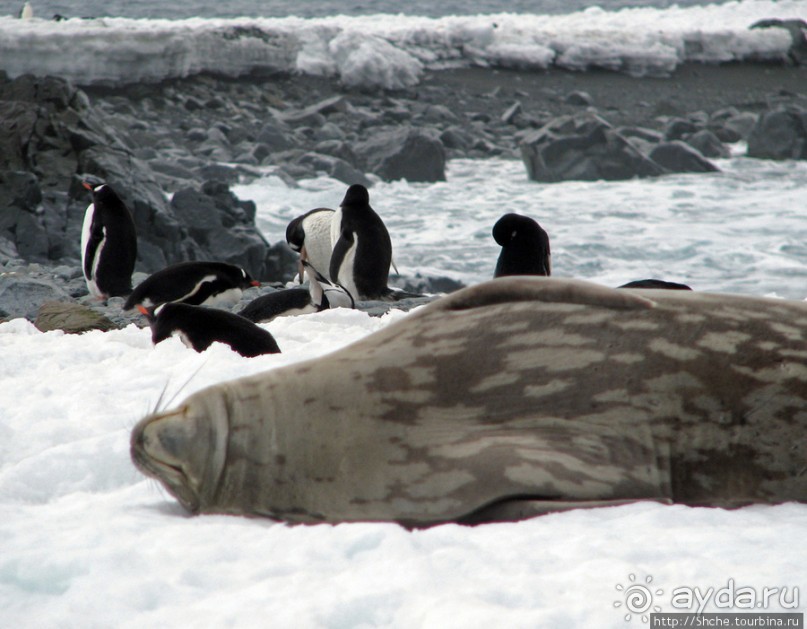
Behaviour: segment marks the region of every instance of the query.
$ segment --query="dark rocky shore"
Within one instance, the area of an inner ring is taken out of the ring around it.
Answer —
[[[535,73],[474,68],[431,73],[415,88],[392,92],[366,92],[346,89],[333,80],[307,76],[257,76],[233,80],[204,76],[155,85],[76,87],[55,78],[0,79],[0,319],[23,316],[33,320],[44,301],[85,302],[120,324],[132,319],[120,313],[119,299],[105,305],[89,302],[79,266],[80,229],[89,198],[79,183],[87,174],[105,179],[121,194],[134,215],[139,241],[137,271],[143,275],[184,259],[216,259],[238,264],[269,285],[279,286],[294,276],[296,257],[284,243],[267,243],[255,227],[255,205],[247,199],[237,199],[228,186],[272,171],[292,185],[321,171],[346,183],[371,184],[368,173],[386,180],[436,181],[445,178],[445,161],[456,157],[525,159],[526,164],[550,142],[581,143],[582,128],[591,150],[591,137],[608,137],[607,160],[613,160],[613,138],[646,157],[661,143],[684,143],[705,160],[722,155],[726,143],[746,139],[755,132],[763,140],[793,131],[790,145],[763,148],[784,157],[807,157],[807,66],[739,64],[718,66],[686,65],[666,79],[638,79],[607,72],[571,73],[557,70]],[[395,285],[417,291],[439,292],[455,288],[434,278],[395,278]],[[587,155],[577,158],[572,173],[599,174]],[[660,173],[674,170],[657,150]],[[564,178],[553,169],[549,177]]]

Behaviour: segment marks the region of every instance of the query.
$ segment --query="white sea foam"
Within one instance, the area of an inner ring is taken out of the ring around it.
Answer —
[[[445,275],[470,284],[491,278],[499,249],[491,236],[492,225],[503,213],[514,212],[534,217],[547,231],[551,239],[553,271],[557,276],[576,277],[614,286],[633,280],[652,277],[687,283],[700,290],[779,296],[796,299],[807,298],[807,222],[803,219],[804,191],[807,187],[807,161],[778,162],[738,157],[716,161],[723,172],[664,176],[659,178],[618,182],[575,182],[544,184],[529,181],[520,160],[451,160],[446,183],[412,184],[405,181],[377,183],[370,191],[371,203],[390,229],[397,266],[403,274]],[[347,186],[326,177],[301,182],[300,188],[289,189],[275,176],[234,188],[239,197],[257,201],[257,224],[271,242],[283,239],[287,221],[315,207],[337,207]]]
[[[73,19],[57,22],[40,19],[20,20],[8,16],[0,18],[0,68],[13,77],[26,73],[61,76],[79,84],[154,81],[210,72],[236,77],[253,72],[299,72],[335,76],[350,86],[400,88],[417,84],[424,70],[453,66],[476,65],[541,69],[553,66],[570,69],[607,68],[639,76],[667,74],[684,61],[713,63],[737,60],[774,60],[784,58],[792,42],[789,33],[778,28],[749,30],[750,25],[763,18],[798,18],[807,14],[807,0],[748,0],[708,6],[624,9],[610,12],[597,8],[564,15],[525,15],[507,14],[432,18],[400,15],[340,16],[313,19],[289,18],[138,20],[121,18]]]

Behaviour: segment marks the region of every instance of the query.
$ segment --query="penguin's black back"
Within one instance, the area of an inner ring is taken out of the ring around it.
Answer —
[[[392,246],[388,231],[382,220],[369,204],[369,193],[365,187],[358,184],[350,186],[341,204],[340,240],[336,244],[331,260],[330,273],[332,281],[338,281],[338,272],[347,249],[357,240],[353,270],[353,279],[360,297],[372,299],[386,296],[390,292],[387,285],[392,256]]]
[[[238,314],[254,323],[267,322],[278,316],[291,310],[301,310],[312,304],[309,290],[305,288],[290,288],[276,291],[262,295],[248,303]]]
[[[135,224],[129,209],[114,190],[107,184],[103,184],[92,191],[94,209],[92,223],[90,230],[90,247],[97,247],[103,241],[103,250],[94,250],[94,255],[84,257],[84,277],[91,277],[94,258],[100,256],[97,262],[94,280],[100,291],[109,296],[124,296],[132,291],[131,277],[135,266],[137,254],[137,240]]]
[[[501,217],[494,226],[492,231],[494,239],[502,248],[495,268],[494,277],[514,275],[536,275],[547,276],[551,275],[550,250],[549,239],[547,234],[536,221],[528,217],[510,213]]]
[[[214,342],[225,343],[242,356],[249,357],[272,353],[279,353],[280,349],[272,335],[244,317],[223,310],[179,303],[166,303],[156,309],[150,318],[153,344],[157,344],[177,332],[181,332],[197,352],[203,352]]]
[[[192,305],[202,304],[208,298],[234,288],[245,289],[252,285],[254,281],[250,275],[240,267],[222,262],[191,261],[174,264],[154,273],[147,278],[134,289],[124,305],[125,311],[149,300],[151,306],[178,301]],[[206,281],[191,295],[191,291],[207,276],[214,276],[214,279]]]

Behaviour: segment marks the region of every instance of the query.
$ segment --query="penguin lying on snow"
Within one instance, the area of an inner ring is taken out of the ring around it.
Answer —
[[[92,193],[92,201],[85,213],[81,236],[81,252],[83,273],[89,292],[99,299],[130,294],[132,290],[131,277],[134,270],[137,253],[137,241],[135,225],[130,212],[118,195],[108,184],[100,183],[92,184],[86,181],[81,184]]]
[[[293,219],[288,225],[286,231],[286,241],[292,249],[300,254],[299,279],[302,284],[304,275],[303,263],[307,261],[316,269],[322,269],[327,280],[332,279],[328,275],[332,250],[331,235],[331,224],[335,213],[333,209],[323,208],[317,208]]]
[[[260,296],[249,303],[238,314],[256,323],[272,321],[275,317],[310,313],[338,307],[355,308],[355,301],[348,291],[341,286],[329,281],[306,261],[301,261],[309,280],[309,289],[295,288],[276,291]]]
[[[502,247],[494,273],[494,278],[503,276],[520,275],[528,275],[551,276],[551,260],[549,238],[547,234],[536,221],[528,217],[512,213],[508,213],[501,217],[494,226],[492,232],[494,240]]]
[[[214,306],[235,303],[240,299],[243,289],[261,285],[243,269],[237,266],[221,262],[192,261],[179,263],[165,268],[151,275],[136,287],[124,305],[124,310],[128,310],[140,305],[151,307],[170,302],[180,302],[192,305]]]
[[[146,308],[141,305],[137,307],[148,319],[152,334],[152,341],[155,345],[175,334],[179,336],[184,344],[198,352],[204,351],[214,342],[219,342],[229,345],[232,350],[247,358],[264,354],[281,353],[273,336],[267,331],[241,316],[222,310],[179,303],[166,303],[154,308]]]
[[[392,256],[392,248],[389,234],[382,220],[369,204],[369,194],[366,188],[358,183],[349,187],[339,209],[333,217],[331,225],[331,239],[333,250],[330,261],[330,279],[344,286],[357,300],[390,298],[392,292],[387,285]]]

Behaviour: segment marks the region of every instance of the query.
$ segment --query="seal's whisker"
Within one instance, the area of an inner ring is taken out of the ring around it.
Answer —
[[[196,368],[188,378],[174,393],[171,397],[165,404],[165,406],[161,409],[159,411],[155,410],[155,412],[160,412],[173,405],[174,402],[177,398],[182,392],[193,380],[206,365],[207,361],[204,361]],[[162,394],[161,399],[162,401]]]

